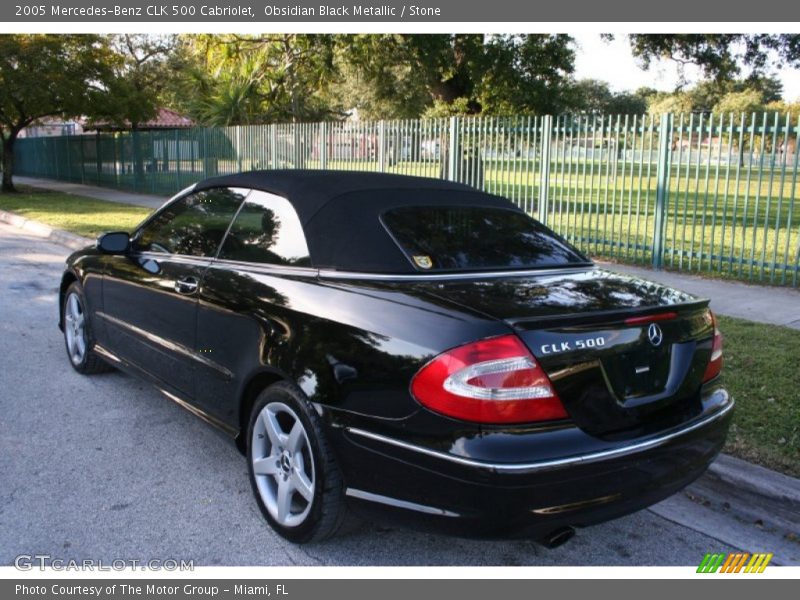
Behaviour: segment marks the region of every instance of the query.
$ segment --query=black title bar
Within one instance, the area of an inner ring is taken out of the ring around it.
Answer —
[[[800,21],[800,3],[781,0],[760,0],[757,5],[741,0],[729,0],[722,4],[714,0],[671,0],[667,2],[644,2],[640,0],[574,0],[567,2],[516,0],[419,0],[409,3],[390,0],[367,2],[331,0],[327,2],[303,0],[168,0],[162,3],[149,0],[60,0],[47,3],[37,0],[11,0],[0,5],[0,20],[4,22],[174,22],[302,22],[315,23],[338,22],[586,22],[649,22],[672,21],[717,23],[722,22],[783,22]]]

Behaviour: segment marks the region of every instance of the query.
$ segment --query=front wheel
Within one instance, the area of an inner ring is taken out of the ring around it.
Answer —
[[[320,541],[333,536],[341,525],[345,511],[341,473],[324,436],[319,418],[302,392],[290,384],[282,382],[270,386],[259,395],[252,410],[248,432],[248,461],[251,484],[260,509],[271,527],[284,538],[297,543]]]
[[[93,348],[94,343],[91,326],[82,289],[78,283],[74,282],[69,287],[64,297],[63,314],[63,329],[67,353],[71,364],[76,371],[83,374],[93,374],[111,370],[110,366],[94,353]]]

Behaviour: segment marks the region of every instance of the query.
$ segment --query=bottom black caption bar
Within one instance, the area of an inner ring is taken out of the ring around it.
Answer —
[[[530,599],[550,596],[554,598],[569,597],[581,594],[596,598],[603,588],[616,593],[618,599],[628,597],[640,599],[646,594],[647,600],[674,599],[677,594],[691,593],[709,587],[707,581],[673,579],[656,582],[647,579],[627,580],[605,579],[601,580],[513,579],[487,580],[461,579],[409,579],[399,580],[377,579],[237,580],[78,580],[74,579],[0,580],[0,598],[47,600],[128,599],[146,599],[167,598],[177,600],[204,600],[210,598],[226,600],[240,600],[254,598],[309,600],[367,599],[372,600],[412,600],[452,598],[471,600]],[[755,592],[752,582],[721,580],[713,583],[716,593],[731,591],[736,585],[739,593]],[[795,581],[762,581],[761,593],[765,583],[785,585]]]

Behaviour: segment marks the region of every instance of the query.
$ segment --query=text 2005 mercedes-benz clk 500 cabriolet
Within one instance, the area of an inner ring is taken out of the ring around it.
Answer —
[[[207,179],[180,193],[131,232],[103,234],[95,246],[70,255],[60,288],[60,321],[72,367],[87,375],[113,366],[147,378],[167,396],[231,435],[246,453],[255,497],[270,526],[296,543],[325,538],[336,532],[346,511],[379,511],[419,527],[472,536],[528,536],[553,547],[569,538],[575,528],[628,514],[669,496],[699,476],[723,446],[734,403],[718,380],[722,364],[721,337],[707,301],[657,284],[600,269],[566,241],[503,198],[448,181],[368,173],[317,171],[262,171]]]

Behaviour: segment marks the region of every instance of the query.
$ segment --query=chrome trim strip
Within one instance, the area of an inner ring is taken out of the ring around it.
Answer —
[[[166,397],[202,420],[219,429],[231,436],[233,436],[237,433],[236,429],[230,426],[213,416],[187,401],[172,393],[156,385],[155,388]]]
[[[121,364],[122,363],[121,359],[101,345],[96,343],[92,349],[98,354],[104,358],[112,361],[116,363]]]
[[[536,276],[542,277],[588,271],[597,268],[592,265],[582,265],[569,268],[498,271],[458,273],[426,274],[389,274],[339,271],[328,269],[319,269],[319,277],[329,279],[360,280],[391,280],[414,281],[462,280],[493,278],[524,277]]]
[[[346,428],[347,432],[376,441],[436,458],[470,467],[484,469],[500,473],[523,473],[560,468],[580,464],[585,464],[636,453],[663,445],[674,439],[691,432],[719,419],[729,412],[734,406],[735,402],[731,399],[728,404],[718,411],[686,427],[658,437],[626,446],[558,459],[548,460],[530,463],[489,463],[458,456],[426,448],[381,435],[355,428]]]
[[[451,511],[385,496],[353,488],[347,488],[344,495],[364,500],[379,503],[393,507],[406,509],[428,514],[451,517],[459,517],[459,514]]]
[[[170,262],[182,264],[186,264],[201,267],[207,267],[214,261],[213,257],[203,257],[180,254],[175,254],[151,251],[142,251],[134,253],[134,256],[154,260],[158,262]]]
[[[181,355],[191,359],[217,371],[228,379],[232,379],[234,374],[229,369],[182,345],[171,341],[140,328],[125,321],[112,316],[100,311],[96,311],[96,315],[111,323],[129,331],[149,341],[158,345],[167,350]]]
[[[300,267],[277,265],[271,265],[267,263],[260,263],[244,261],[238,261],[216,258],[209,266],[210,268],[221,269],[226,267],[272,275],[287,275],[313,277],[318,277],[319,270],[309,267]]]
[[[154,383],[155,389],[169,399],[199,418],[229,435],[234,436],[239,432],[236,429],[228,425],[219,419],[213,416],[187,401],[172,393],[166,390],[162,387]],[[95,344],[93,349],[100,355],[121,365],[128,365],[124,361],[101,345]]]

